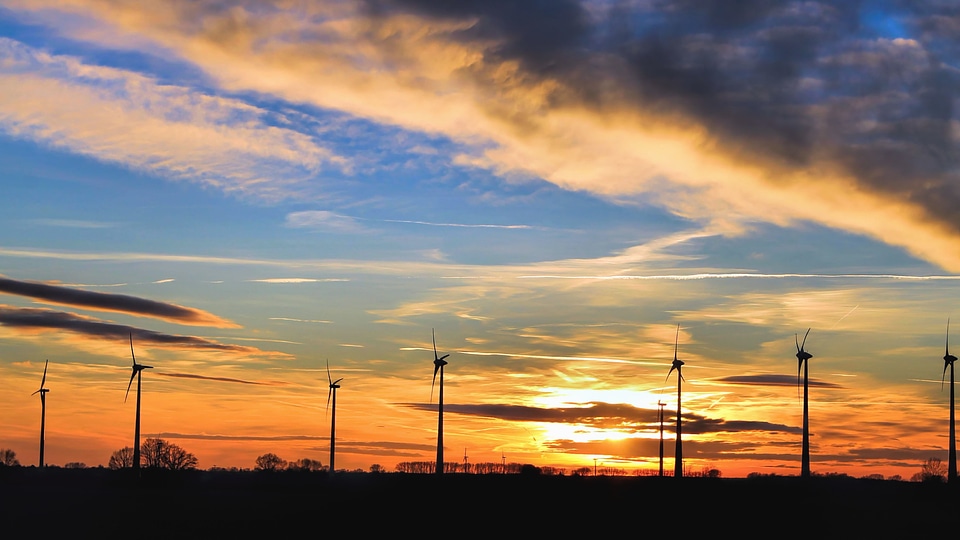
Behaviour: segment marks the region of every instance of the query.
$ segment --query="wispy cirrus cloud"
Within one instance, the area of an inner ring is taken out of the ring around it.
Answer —
[[[347,161],[322,147],[310,136],[279,125],[284,119],[270,118],[271,114],[239,100],[206,94],[189,88],[164,84],[139,73],[87,64],[74,57],[52,55],[7,38],[0,38],[0,131],[106,161],[168,177],[202,183],[234,194],[271,199],[288,197],[306,179],[326,167],[343,168]]]
[[[28,222],[43,226],[69,228],[90,229],[97,229],[117,227],[119,223],[84,220],[57,219],[33,219]]]
[[[292,284],[313,283],[336,282],[342,282],[349,281],[349,279],[343,278],[264,278],[260,279],[253,279],[248,281],[257,283],[280,284]]]
[[[224,328],[240,328],[237,324],[202,310],[126,295],[80,290],[68,287],[37,282],[17,280],[0,276],[0,293],[22,296],[53,304],[78,307],[155,318],[184,325],[205,326]],[[173,280],[160,280],[159,283]]]

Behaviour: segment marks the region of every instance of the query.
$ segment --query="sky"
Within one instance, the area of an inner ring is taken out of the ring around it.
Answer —
[[[658,401],[665,403],[665,468],[673,470],[678,374],[668,374],[675,356],[684,362],[681,409],[684,465],[690,472],[716,468],[726,477],[799,474],[802,415],[796,342],[808,329],[811,467],[814,472],[910,477],[928,457],[947,459],[950,374],[943,362],[950,317],[960,351],[960,6],[943,0],[785,1],[657,0],[447,1],[0,0],[0,441],[26,465],[39,460],[39,386],[46,360],[45,463],[106,464],[112,452],[134,443],[135,400],[124,398],[131,374],[130,339],[143,370],[142,437],[159,436],[198,456],[199,466],[252,468],[261,453],[329,462],[329,376],[343,379],[336,400],[336,467],[350,469],[436,459],[437,423],[432,334],[444,367],[445,461],[512,462],[573,469],[596,465],[633,472],[655,471],[659,461]]]

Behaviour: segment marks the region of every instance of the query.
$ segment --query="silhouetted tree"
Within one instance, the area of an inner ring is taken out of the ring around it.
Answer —
[[[108,463],[108,467],[113,470],[132,467],[133,465],[133,456],[134,452],[132,447],[125,447],[112,453]]]
[[[198,462],[196,457],[179,446],[159,438],[148,438],[141,444],[141,453],[142,465],[149,468],[159,468],[171,470],[189,470],[197,468]]]
[[[923,464],[920,472],[915,474],[911,477],[911,481],[930,482],[944,482],[946,472],[945,467],[939,458],[928,458]]]
[[[286,465],[286,461],[275,454],[271,453],[267,453],[257,457],[255,470],[266,471],[275,471],[283,469]]]
[[[592,475],[593,469],[585,466],[575,469],[572,473],[573,476],[588,476]]]
[[[323,469],[322,463],[318,460],[307,458],[300,458],[302,459],[290,462],[286,465],[288,470],[305,471],[319,471]]]
[[[20,466],[20,462],[18,460],[14,451],[10,449],[0,449],[0,465],[5,466]]]
[[[83,469],[87,468],[87,464],[80,462],[69,462],[64,465],[64,468],[71,469]]]
[[[372,464],[369,469],[370,474],[371,473],[381,473],[385,472],[385,470],[382,465],[376,464]]]

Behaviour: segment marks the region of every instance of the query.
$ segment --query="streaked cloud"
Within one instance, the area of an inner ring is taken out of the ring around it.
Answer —
[[[276,381],[252,381],[234,378],[224,377],[217,377],[183,373],[170,373],[159,371],[155,375],[166,377],[202,380],[216,382],[222,382],[242,384],[246,385],[269,386],[286,386],[287,383]]]
[[[340,232],[353,233],[366,232],[366,229],[358,223],[357,219],[347,216],[340,215],[329,211],[301,211],[291,213],[286,216],[285,225],[291,228],[303,228],[329,230]]]
[[[185,325],[206,326],[222,328],[239,328],[237,324],[202,310],[126,295],[80,290],[61,286],[29,281],[16,280],[0,276],[0,293],[23,296],[54,304],[156,318]]]
[[[888,5],[886,16],[898,19],[905,35],[889,36],[859,22],[860,12],[841,2],[826,2],[821,9],[800,9],[794,2],[774,3],[728,16],[680,2],[612,8],[569,0],[553,5],[464,4],[449,8],[401,0],[372,0],[349,4],[321,2],[291,12],[282,5],[237,5],[227,11],[214,1],[169,5],[162,16],[132,1],[76,0],[70,3],[42,1],[8,3],[10,9],[29,13],[33,21],[56,26],[72,38],[110,47],[151,47],[197,67],[227,92],[256,92],[294,103],[304,103],[420,133],[438,133],[467,146],[454,163],[489,170],[505,178],[542,178],[566,190],[584,191],[621,202],[653,202],[684,218],[712,224],[727,235],[743,234],[754,221],[790,226],[807,221],[878,239],[953,271],[960,269],[960,257],[954,249],[960,224],[949,210],[960,198],[951,187],[956,158],[955,73],[950,67],[951,37],[946,25],[931,23],[950,13],[934,1]],[[72,109],[104,100],[89,85],[70,85],[48,71],[69,73],[68,61],[19,51],[5,53],[18,69],[18,88],[35,87],[28,95],[50,107],[36,120],[18,111],[44,111],[21,99],[8,99],[8,132],[50,140],[48,125],[67,126],[78,123],[54,100],[42,100],[54,88],[71,91]],[[282,165],[309,168],[334,159],[298,134],[254,127],[258,142]],[[228,191],[249,190],[280,198],[288,178],[264,182],[243,171],[239,163],[220,161],[226,182],[213,184]],[[142,166],[147,161],[129,141],[111,156],[104,143],[73,149]],[[162,168],[175,176],[207,177],[187,170],[210,170],[208,153],[186,166],[173,163]],[[143,88],[176,103],[185,89],[158,89],[147,80]],[[88,79],[130,78],[89,68]],[[226,110],[257,116],[227,100],[216,100]],[[172,140],[168,146],[196,156],[197,150]],[[128,111],[156,122],[133,102]],[[72,26],[57,25],[64,16],[78,16]],[[210,148],[206,138],[184,138]],[[213,142],[225,137],[208,129]],[[55,141],[70,147],[70,137]]]
[[[98,229],[115,227],[120,225],[118,223],[97,221],[61,219],[34,219],[29,222],[39,225],[54,227],[89,229]]]
[[[496,404],[464,405],[444,403],[444,410],[450,413],[488,417],[511,421],[564,423],[569,424],[580,424],[596,428],[633,431],[652,431],[659,421],[659,413],[657,409],[642,409],[627,404],[591,403],[581,407],[553,408],[542,408],[518,405]],[[753,431],[800,433],[800,428],[767,422],[716,419],[692,413],[685,413],[683,427],[685,433],[696,434]],[[427,411],[436,411],[436,406],[432,404],[406,404],[411,408]]]
[[[740,375],[728,376],[716,379],[715,381],[729,384],[742,385],[771,386],[785,386],[796,387],[800,384],[798,378],[790,375],[764,374],[758,375]],[[808,379],[808,385],[812,387],[829,388],[839,389],[844,387],[840,384],[814,379]]]
[[[309,278],[264,278],[262,279],[254,279],[248,281],[253,282],[275,284],[292,284],[311,283],[334,282],[340,282],[349,281],[348,279],[342,278],[325,278],[321,279]]]
[[[294,322],[310,323],[329,324],[333,321],[325,320],[299,319],[295,318],[279,317],[269,317],[268,320],[274,320]]]
[[[182,349],[216,350],[234,353],[253,355],[275,355],[279,353],[267,353],[257,348],[219,343],[200,337],[167,334],[114,323],[70,313],[46,309],[28,308],[19,308],[0,304],[0,325],[6,326],[28,332],[63,330],[90,337],[107,338],[126,342],[131,334],[136,341],[163,348]]]
[[[7,134],[171,178],[198,182],[235,194],[270,199],[287,197],[306,179],[326,167],[342,168],[347,162],[316,143],[311,136],[277,125],[284,123],[281,117],[238,100],[207,94],[194,89],[162,83],[147,76],[124,70],[87,64],[75,57],[52,55],[6,38],[0,38],[0,129]]]

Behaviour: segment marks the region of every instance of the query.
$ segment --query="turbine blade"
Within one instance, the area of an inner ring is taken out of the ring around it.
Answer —
[[[438,355],[436,346],[435,333],[435,329],[432,329],[433,345],[433,347],[435,355],[435,360],[438,359]]]
[[[433,376],[433,381],[431,386],[431,390],[430,401],[432,404],[432,397],[436,380],[436,376],[440,368],[440,364],[435,364],[435,368]]]
[[[802,351],[804,350],[805,342],[810,331],[810,329],[809,327],[805,334],[804,340],[801,342],[800,349]]]
[[[329,408],[331,397],[333,391],[333,387],[331,386],[328,391],[328,396],[326,405],[326,409],[327,413],[329,412]]]
[[[135,357],[133,344],[132,337],[132,332],[130,332],[129,337],[130,343],[131,355],[134,367],[136,365],[136,361]]]
[[[128,384],[128,388],[127,388],[124,400],[124,402],[126,401],[133,381],[136,376],[137,372],[135,369],[132,372],[130,380]]]
[[[343,380],[343,378],[339,378],[341,379],[338,379],[331,384],[336,385],[339,383]]]
[[[669,369],[668,374],[665,379],[665,383],[669,378],[669,377],[676,368],[674,367],[676,366],[671,366],[670,371]]]
[[[678,322],[677,329],[675,343],[675,352],[674,361],[678,360],[677,356],[678,350],[678,342],[680,325]]]
[[[950,362],[946,361],[945,360],[944,368],[941,380],[941,390],[943,390],[944,383],[945,373]]]
[[[45,383],[46,373],[47,375],[48,360],[45,361],[45,366],[44,370],[40,387],[42,389]]]
[[[799,344],[798,334],[795,333],[795,342],[798,354],[799,353],[801,352],[800,342]]]
[[[949,356],[949,329],[950,319],[948,318],[947,324],[945,352],[945,356]]]
[[[326,363],[326,367],[328,378],[328,383],[332,384],[332,379],[330,373],[329,367],[329,363],[328,359]]]

